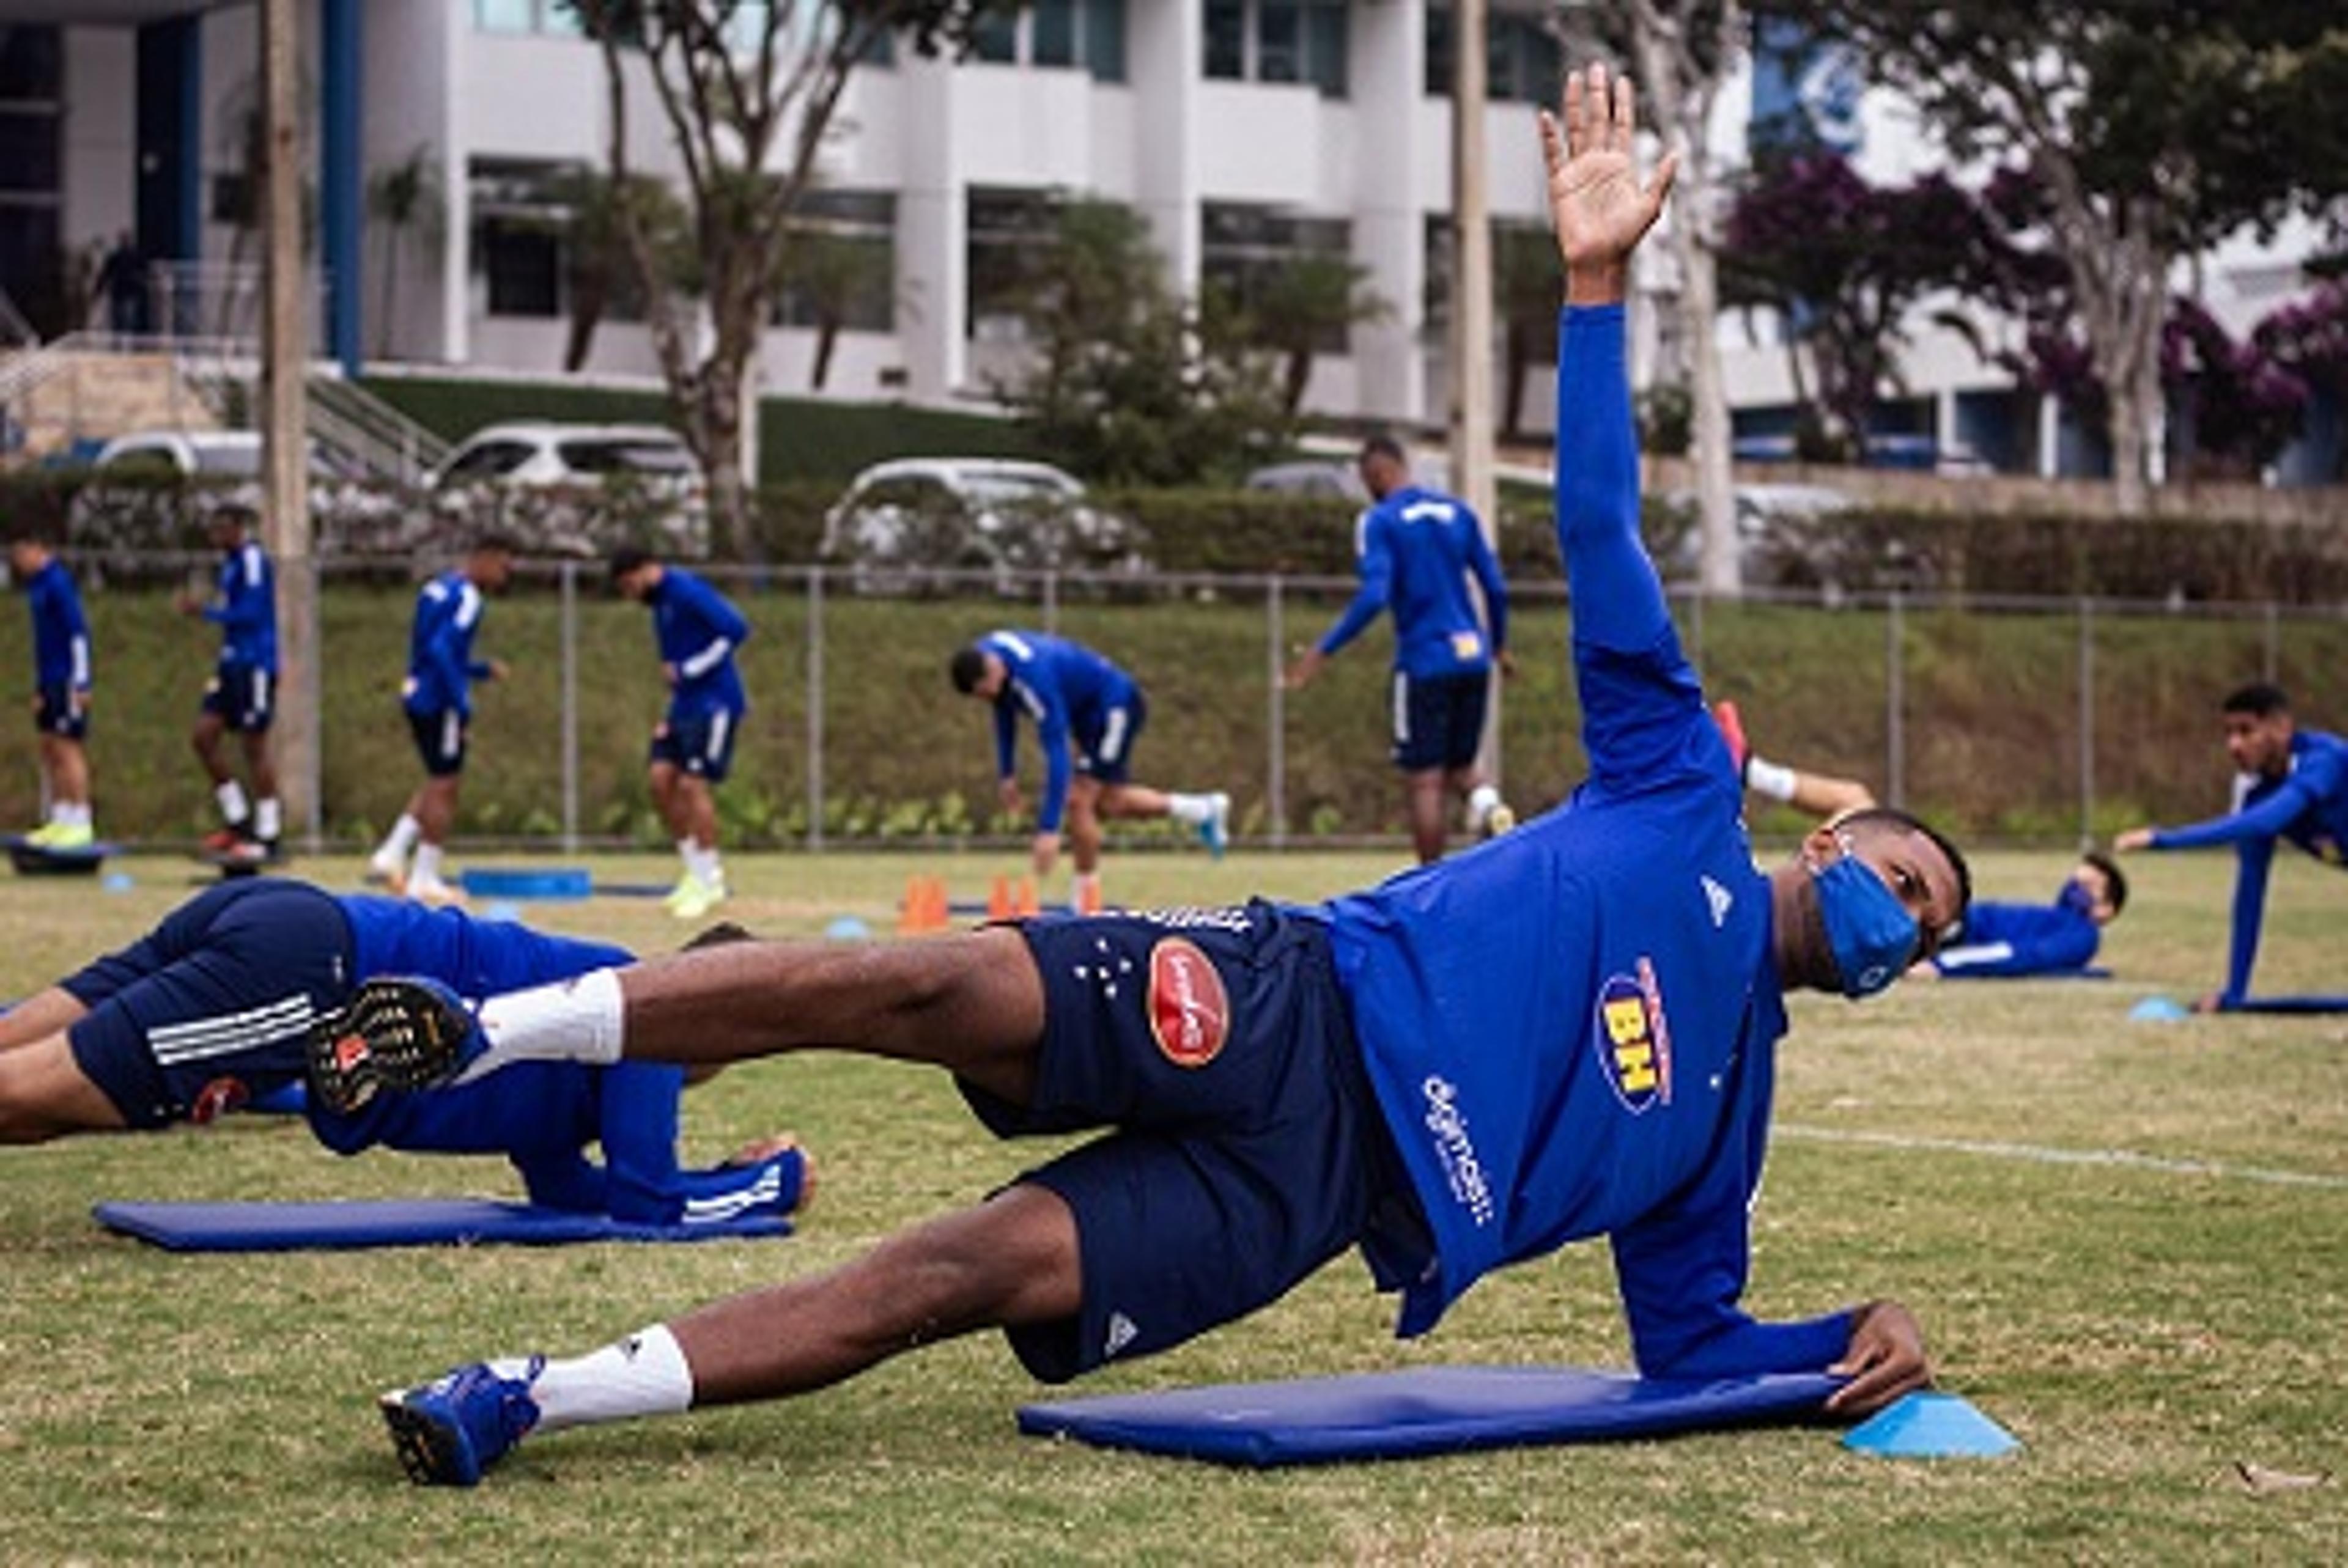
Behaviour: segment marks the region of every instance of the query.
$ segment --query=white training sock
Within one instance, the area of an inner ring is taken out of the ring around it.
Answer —
[[[255,814],[255,834],[263,841],[273,841],[282,835],[282,802],[275,796],[262,798],[257,804]]]
[[[692,1406],[694,1385],[690,1368],[676,1338],[665,1326],[654,1326],[583,1357],[546,1363],[531,1382],[530,1393],[541,1412],[536,1432],[549,1433],[580,1426],[685,1412]],[[527,1362],[491,1362],[491,1369],[501,1377],[526,1377]]]
[[[722,889],[724,877],[722,864],[717,849],[714,845],[706,847],[695,844],[686,850],[686,862],[688,872],[707,888]]]
[[[1481,830],[1494,809],[1499,805],[1501,797],[1496,787],[1488,783],[1475,785],[1468,794],[1467,804],[1468,825],[1472,830]]]
[[[1746,763],[1744,783],[1748,789],[1767,798],[1782,802],[1791,802],[1796,792],[1797,774],[1794,769],[1768,763],[1756,754],[1750,754]]]
[[[216,785],[215,798],[224,820],[231,826],[241,825],[250,814],[250,807],[242,787],[238,781],[232,779]]]
[[[478,1015],[488,1048],[459,1079],[461,1082],[517,1060],[573,1061],[609,1065],[622,1059],[624,1004],[616,971],[595,970],[574,979],[491,998],[482,1003]]]
[[[1194,825],[1207,822],[1213,815],[1214,796],[1210,794],[1169,792],[1168,797],[1169,815],[1179,821]]]
[[[410,872],[410,886],[421,885],[427,887],[440,883],[441,845],[423,842],[417,846]]]
[[[386,861],[405,861],[420,838],[421,824],[411,815],[403,812],[376,852],[376,858]]]
[[[69,803],[60,806],[61,820],[72,825],[89,826],[93,825],[93,808],[87,803]]]

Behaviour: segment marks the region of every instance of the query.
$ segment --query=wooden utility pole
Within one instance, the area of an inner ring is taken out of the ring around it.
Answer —
[[[1498,511],[1494,469],[1493,295],[1486,134],[1488,0],[1457,0],[1456,20],[1453,105],[1453,212],[1455,246],[1450,320],[1451,421],[1449,434],[1453,492],[1475,509],[1497,554]],[[1496,786],[1500,784],[1500,683],[1497,663],[1493,671],[1488,715],[1478,760],[1479,771]]]
[[[306,390],[307,336],[302,189],[296,0],[262,0],[260,29],[265,124],[263,316],[262,381],[265,545],[276,568],[280,704],[273,727],[287,830],[314,847],[318,835],[320,780],[317,580],[307,495]]]

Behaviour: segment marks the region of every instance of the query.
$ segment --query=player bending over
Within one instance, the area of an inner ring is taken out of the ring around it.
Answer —
[[[1660,211],[1672,166],[1638,183],[1630,87],[1596,67],[1568,80],[1563,128],[1542,117],[1552,207],[1569,281],[1559,371],[1558,528],[1576,608],[1572,646],[1591,775],[1564,806],[1472,851],[1328,903],[1043,920],[854,953],[816,944],[755,944],[685,955],[485,1003],[475,1018],[433,988],[383,981],[365,989],[314,1068],[314,1092],[363,1096],[372,1084],[542,1057],[712,1062],[808,1049],[839,1049],[945,1067],[985,1125],[1004,1135],[1110,1129],[975,1205],[900,1232],[846,1266],[724,1300],[575,1359],[480,1362],[382,1399],[402,1460],[419,1481],[469,1483],[528,1432],[808,1392],[921,1344],[998,1327],[1027,1368],[1048,1382],[1167,1348],[1272,1303],[1332,1257],[1358,1245],[1381,1286],[1401,1292],[1400,1332],[1422,1334],[1485,1273],[1586,1237],[1609,1237],[1638,1363],[1648,1375],[1707,1378],[1826,1370],[1848,1377],[1831,1408],[1864,1413],[1927,1380],[1921,1333],[1905,1307],[1877,1300],[1799,1322],[1758,1322],[1740,1308],[1787,987],[1866,996],[1893,982],[1962,915],[1967,873],[1952,847],[1905,815],[1869,811],[1809,835],[1794,862],[1766,875],[1754,866],[1726,756],[1638,537],[1637,464],[1624,354],[1623,303],[1632,251]]]

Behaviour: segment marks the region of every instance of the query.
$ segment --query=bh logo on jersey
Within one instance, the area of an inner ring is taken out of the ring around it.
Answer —
[[[1178,1066],[1196,1069],[1209,1064],[1221,1050],[1230,1030],[1230,1007],[1222,980],[1203,951],[1193,942],[1179,937],[1163,939],[1151,949],[1146,1011],[1153,1035],[1162,1053]]]
[[[1653,962],[1643,956],[1638,961],[1636,976],[1619,974],[1609,977],[1601,989],[1598,1004],[1595,1046],[1608,1079],[1624,1107],[1633,1114],[1642,1114],[1659,1102],[1668,1106],[1672,1094],[1670,1035]]]

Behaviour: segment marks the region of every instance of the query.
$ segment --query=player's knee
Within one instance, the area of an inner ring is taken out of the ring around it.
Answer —
[[[888,1239],[869,1258],[885,1298],[896,1304],[886,1332],[897,1338],[925,1342],[983,1327],[1068,1316],[1080,1303],[1081,1279],[1074,1220],[1062,1199],[1042,1189],[1022,1184],[976,1207],[931,1222]]]

